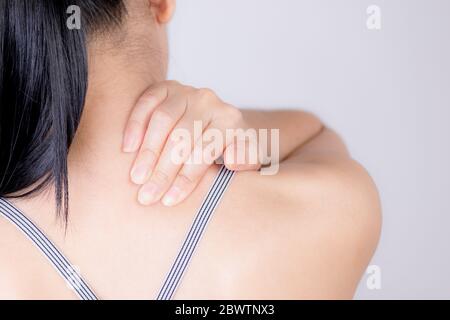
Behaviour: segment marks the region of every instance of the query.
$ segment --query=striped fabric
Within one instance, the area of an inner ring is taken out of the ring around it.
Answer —
[[[158,295],[156,300],[170,300],[173,296],[180,283],[188,265],[211,217],[218,205],[232,178],[235,173],[222,166],[203,202],[185,239],[181,249],[173,264],[171,269],[167,276],[163,286]],[[13,224],[28,237],[46,257],[56,269],[61,276],[65,279],[67,284],[73,289],[81,300],[97,300],[97,297],[77,271],[73,266],[37,226],[7,200],[0,198],[0,216],[3,216]]]
[[[231,180],[235,172],[228,170],[223,165],[197,214],[180,251],[158,295],[156,300],[170,300],[173,296],[191,259],[199,241],[204,232],[206,226]]]
[[[74,290],[80,299],[85,300],[97,300],[96,296],[76,270],[54,245],[36,225],[32,222],[21,212],[10,203],[0,197],[0,215],[2,215],[20,229],[49,260],[61,276],[65,279],[67,284]]]

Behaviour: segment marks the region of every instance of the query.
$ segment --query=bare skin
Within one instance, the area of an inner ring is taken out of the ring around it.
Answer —
[[[340,138],[332,130],[324,129],[318,118],[302,112],[277,112],[272,114],[244,111],[243,115],[250,126],[256,128],[280,128],[282,148],[285,152],[277,176],[262,176],[256,170],[237,173],[213,218],[176,295],[175,299],[347,299],[353,296],[356,286],[376,247],[380,229],[380,206],[376,188],[365,170],[352,160]],[[101,299],[154,299],[177,252],[192,220],[217,171],[217,166],[211,166],[187,199],[173,208],[157,203],[144,207],[136,200],[140,188],[130,180],[130,173],[137,154],[122,152],[123,133],[136,102],[149,86],[165,78],[165,60],[154,64],[143,54],[148,48],[136,55],[136,49],[109,55],[106,42],[91,45],[90,85],[83,118],[69,156],[70,217],[67,233],[56,218],[53,193],[49,190],[33,198],[14,201],[55,243],[79,269],[82,275]],[[17,229],[4,219],[0,219],[0,299],[76,299],[75,295],[41,254]],[[148,21],[152,21],[152,48],[159,47],[158,52],[166,52],[164,24],[170,20],[172,1],[155,1],[149,12],[154,20],[139,18],[145,1],[132,1],[130,16],[136,13],[134,23],[126,26],[133,37],[147,37]]]

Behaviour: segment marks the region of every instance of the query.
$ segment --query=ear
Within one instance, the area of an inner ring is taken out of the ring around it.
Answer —
[[[171,19],[175,11],[176,4],[176,0],[149,0],[150,5],[154,13],[157,20],[160,24],[167,24]]]

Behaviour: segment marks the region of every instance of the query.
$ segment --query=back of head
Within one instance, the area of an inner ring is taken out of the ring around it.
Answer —
[[[87,54],[87,43],[89,36],[99,32],[106,32],[120,23],[125,12],[125,6],[122,0],[0,0],[0,197],[24,197],[38,192],[50,185],[54,185],[59,213],[64,211],[66,218],[68,200],[67,161],[68,151],[80,121],[87,90],[88,69]],[[71,8],[79,8],[83,28],[69,28],[67,24]]]

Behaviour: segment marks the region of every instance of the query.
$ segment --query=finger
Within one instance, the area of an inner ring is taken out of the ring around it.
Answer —
[[[178,173],[171,187],[164,196],[162,201],[165,206],[174,206],[185,200],[195,189],[208,170],[223,153],[225,146],[224,131],[217,128],[208,127],[203,134],[202,138],[197,141],[191,154],[188,161],[184,164]]]
[[[158,105],[159,105],[168,98],[168,91],[169,83],[160,83],[153,86],[146,90],[138,100],[129,117],[124,133],[122,151],[128,153],[133,153],[138,151],[143,139],[152,113]]]
[[[149,181],[140,190],[138,198],[139,202],[144,205],[149,205],[158,202],[171,186],[175,178],[183,165],[190,157],[195,141],[201,138],[203,131],[206,126],[204,121],[196,121],[200,116],[195,117],[190,115],[183,118],[176,126],[171,133],[169,138],[165,145],[154,171]]]
[[[261,163],[259,157],[258,143],[256,137],[249,136],[251,137],[247,137],[239,138],[235,139],[233,143],[228,146],[224,152],[224,163],[226,167],[230,170],[235,171],[255,171],[261,169]]]
[[[150,176],[159,158],[170,133],[173,129],[180,118],[184,115],[186,108],[186,99],[180,95],[181,96],[171,96],[153,111],[141,148],[131,172],[131,179],[136,184],[144,184]]]

